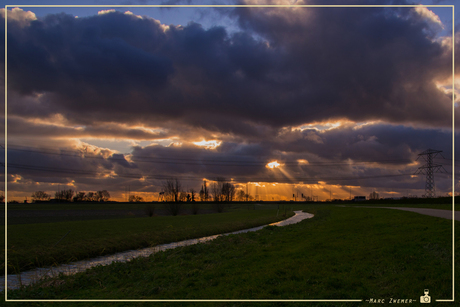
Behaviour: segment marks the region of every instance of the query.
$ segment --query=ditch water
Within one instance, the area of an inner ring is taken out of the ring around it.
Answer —
[[[157,252],[184,246],[192,245],[213,240],[220,236],[250,232],[259,230],[269,225],[267,225],[237,231],[229,233],[221,234],[195,239],[186,240],[137,250],[131,250],[114,254],[70,263],[48,268],[39,268],[29,271],[23,272],[19,274],[9,274],[7,277],[7,285],[8,289],[18,289],[21,285],[28,285],[34,283],[47,276],[52,277],[58,276],[61,273],[68,275],[83,272],[87,269],[100,265],[108,265],[114,262],[126,262],[138,257],[146,257]],[[297,223],[305,219],[311,218],[315,215],[299,211],[294,211],[295,215],[285,220],[270,224],[274,226],[284,226]],[[0,292],[5,288],[5,277],[0,277]]]

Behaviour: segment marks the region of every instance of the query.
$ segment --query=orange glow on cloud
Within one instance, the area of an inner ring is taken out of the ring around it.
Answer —
[[[213,140],[208,141],[204,140],[200,142],[194,142],[192,143],[198,146],[204,147],[208,149],[214,149],[219,146],[220,146],[222,142],[221,141]]]
[[[269,163],[265,166],[268,168],[272,168],[270,169],[277,168],[282,164],[280,164],[276,161],[274,161]]]

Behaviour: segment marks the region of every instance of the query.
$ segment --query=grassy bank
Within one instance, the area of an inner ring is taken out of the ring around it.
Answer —
[[[277,221],[286,218],[276,209],[268,209],[260,208],[256,210],[242,209],[224,213],[214,214],[179,216],[159,216],[153,217],[78,221],[51,223],[12,225],[8,227],[8,269],[10,273],[38,267],[49,266],[127,250],[153,246],[160,244],[173,242],[254,227]],[[4,263],[4,256],[0,255]]]
[[[345,202],[346,205],[360,206],[381,207],[399,207],[422,208],[428,208],[446,210],[451,210],[453,209],[451,197],[440,197],[438,198],[412,198],[396,200],[385,200],[387,199],[379,200],[370,200],[358,202]],[[458,211],[460,210],[460,205],[458,202],[459,197],[455,197],[455,210]]]
[[[451,230],[453,221],[398,210],[336,207],[336,206],[309,206],[306,211],[316,214],[314,218],[286,227],[268,227],[258,232],[221,237],[211,242],[163,252],[127,263],[95,268],[73,276],[63,276],[17,291],[9,291],[9,298],[94,299],[347,299],[384,299],[388,304],[391,299],[411,299],[419,301],[424,289],[429,289],[432,301],[451,298],[452,272]],[[343,303],[343,307],[363,304]],[[219,303],[223,306],[233,306],[235,303]],[[312,303],[313,306],[329,305],[324,303]],[[276,303],[267,303],[260,306],[272,306]],[[125,306],[122,302],[109,305]],[[335,307],[341,304],[331,303]]]

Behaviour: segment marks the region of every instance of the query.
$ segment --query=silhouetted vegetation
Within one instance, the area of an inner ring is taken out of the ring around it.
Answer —
[[[166,199],[165,208],[167,212],[174,216],[178,215],[180,211],[181,205],[179,201],[182,197],[185,201],[186,196],[182,189],[182,185],[179,179],[175,178],[175,179],[166,180],[163,184],[163,191]]]
[[[191,210],[192,208],[192,214],[197,215],[199,212],[199,203],[195,202],[193,202],[192,205]]]
[[[143,198],[137,195],[130,195],[129,200],[129,202],[143,202],[144,200]]]
[[[54,201],[65,202],[107,202],[110,198],[110,193],[106,190],[102,190],[95,192],[79,192],[75,193],[73,190],[69,189],[68,190],[64,190],[56,192],[55,195]],[[33,202],[46,202],[51,200],[50,195],[43,191],[36,191],[31,195]]]
[[[204,181],[204,182],[201,189],[199,193],[200,201],[208,201],[209,196],[209,192],[206,185],[206,181]]]
[[[76,193],[76,194],[73,199],[74,202],[81,202],[85,201],[85,196],[86,198],[85,192],[80,192]]]
[[[147,216],[152,217],[154,214],[155,207],[154,204],[149,204],[145,206],[144,212],[145,212]]]
[[[55,199],[59,201],[69,202],[71,201],[74,194],[74,191],[70,189],[68,190],[63,190],[55,193]]]
[[[227,182],[225,178],[219,177],[212,183],[211,188],[214,202],[213,206],[215,211],[220,213],[225,211],[225,209],[228,205],[229,202],[233,201],[235,196],[236,190],[235,186],[231,183]]]
[[[33,201],[46,201],[50,200],[50,195],[43,191],[37,191],[33,193],[31,197],[32,197]]]
[[[246,199],[246,195],[244,191],[243,190],[239,190],[236,194],[236,199],[239,201],[244,201]]]

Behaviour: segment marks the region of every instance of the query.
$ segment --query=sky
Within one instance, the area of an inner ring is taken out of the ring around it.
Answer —
[[[403,4],[452,5],[452,1],[265,1],[216,1],[209,4],[295,4],[289,8],[232,7],[224,8],[149,8],[141,7],[41,8],[27,7],[9,8],[7,39],[7,165],[8,199],[22,201],[40,189],[52,195],[59,190],[89,191],[108,190],[114,200],[125,200],[128,193],[141,196],[146,200],[157,200],[166,179],[179,178],[185,190],[199,190],[204,179],[211,182],[220,176],[261,200],[298,200],[302,194],[322,200],[341,199],[378,192],[381,197],[423,196],[425,192],[426,175],[415,173],[426,164],[422,152],[428,149],[443,151],[433,159],[445,172],[435,174],[436,196],[452,194],[453,102],[457,127],[459,98],[452,96],[452,48],[460,49],[460,16],[455,15],[455,41],[452,40],[452,7],[369,8],[294,7],[299,4]],[[96,5],[203,4],[195,1],[74,1],[73,4]],[[63,4],[58,1],[21,1],[22,5]],[[0,25],[5,33],[5,12],[2,8]],[[455,79],[456,88],[460,89],[458,75]],[[4,76],[0,88],[5,91]],[[455,190],[460,188],[456,179]]]

